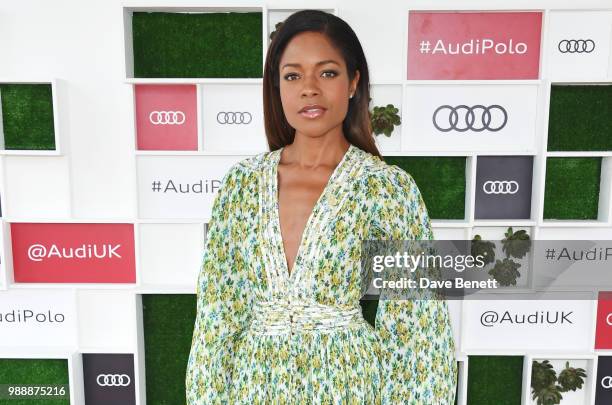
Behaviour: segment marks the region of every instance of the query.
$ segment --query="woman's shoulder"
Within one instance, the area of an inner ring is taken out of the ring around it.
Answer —
[[[231,193],[245,194],[250,190],[256,193],[258,179],[263,171],[264,166],[268,162],[271,152],[267,151],[241,159],[234,163],[230,167],[225,173],[221,182],[221,188],[226,193]]]
[[[238,161],[233,165],[231,166],[230,170],[240,171],[253,172],[260,170],[271,152],[262,152],[255,155],[249,156]]]
[[[262,170],[271,152],[267,151],[268,152],[262,152],[255,155],[244,158],[231,165],[227,172],[226,171],[226,176],[230,177],[243,176],[248,176],[260,173]]]

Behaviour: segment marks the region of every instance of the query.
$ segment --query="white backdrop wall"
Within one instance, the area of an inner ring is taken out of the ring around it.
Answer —
[[[0,153],[0,195],[4,222],[141,222],[143,211],[138,209],[137,155],[135,149],[133,85],[127,82],[123,11],[124,6],[144,7],[167,6],[187,7],[206,6],[248,6],[261,7],[264,3],[251,1],[167,1],[123,2],[114,0],[76,1],[15,0],[0,2],[0,83],[26,81],[55,82],[57,115],[56,123],[62,154],[55,156],[38,156],[34,153]],[[137,262],[148,271],[138,275],[138,285],[11,286],[10,274],[2,274],[10,288],[0,294],[14,293],[10,289],[37,292],[34,288],[75,288],[76,324],[75,342],[67,341],[66,357],[70,358],[70,350],[134,353],[142,371],[142,335],[134,321],[141,312],[134,293],[159,292],[195,293],[195,280],[200,263],[204,234],[203,224],[181,219],[157,220],[153,219],[136,227],[137,251]],[[609,0],[571,1],[508,1],[504,2],[435,0],[431,1],[385,1],[381,2],[331,1],[304,2],[272,1],[265,3],[269,8],[335,8],[357,33],[369,62],[371,83],[403,82],[405,78],[405,27],[408,10],[491,10],[598,9],[612,6]],[[576,238],[612,239],[609,217],[611,206],[608,200],[603,214],[604,222],[596,227],[571,228]],[[487,228],[439,225],[434,221],[440,235],[450,239],[470,238],[479,232],[486,236]],[[26,352],[29,358],[50,354],[43,348],[13,350],[9,347],[0,348],[0,358]],[[462,309],[456,301],[450,306],[457,343],[470,335],[459,333]],[[137,366],[136,375],[141,381],[136,387],[137,401],[145,404],[143,375]],[[540,239],[553,238],[559,235],[556,228],[538,229]],[[78,404],[83,395],[77,384],[72,384],[72,397]],[[582,350],[576,355],[588,358],[591,370],[595,367],[590,351]],[[169,282],[163,271],[170,266],[175,267],[173,281]],[[71,377],[77,381],[79,362],[71,362]],[[463,377],[459,383],[463,401],[467,382]],[[592,348],[591,332],[580,341]],[[495,231],[503,231],[507,221],[497,221]],[[520,222],[525,226],[535,225],[536,219]],[[425,87],[416,87],[420,91],[428,91]],[[508,353],[521,353],[513,348]],[[591,306],[583,311],[595,311]]]

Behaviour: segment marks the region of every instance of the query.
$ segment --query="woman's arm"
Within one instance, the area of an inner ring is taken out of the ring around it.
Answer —
[[[457,379],[457,369],[455,357],[455,345],[446,301],[435,299],[425,291],[424,299],[415,299],[405,295],[401,297],[406,299],[391,298],[382,290],[376,316],[375,327],[383,345],[383,354],[386,358],[382,366],[383,375],[382,404],[426,404],[453,405],[455,398]],[[387,172],[380,178],[378,199],[374,205],[374,224],[380,239],[401,241],[406,240],[433,240],[434,236],[427,210],[420,192],[414,180],[407,172],[396,166],[387,166]]]
[[[219,404],[228,404],[228,390],[232,383],[230,379],[234,350],[249,319],[252,302],[252,289],[243,260],[242,244],[237,231],[241,220],[241,206],[243,182],[247,180],[246,169],[238,163],[232,167],[224,177],[219,191],[214,201],[206,239],[205,250],[197,284],[197,312],[186,376],[186,396],[188,405]]]

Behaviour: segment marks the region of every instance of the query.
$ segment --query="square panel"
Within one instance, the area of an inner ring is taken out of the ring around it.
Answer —
[[[246,152],[253,153],[267,151],[267,140],[265,133],[263,117],[262,90],[261,84],[203,84],[202,89],[202,121],[204,150],[219,152]]]
[[[35,294],[31,291],[25,290],[11,290],[3,291],[0,295],[0,334],[2,338],[0,346],[13,348],[44,347],[48,349],[56,347],[64,348],[69,347],[75,348],[77,344],[77,316],[76,299],[74,290],[58,290],[38,290]],[[44,337],[44,342],[41,342],[41,337]]]
[[[185,373],[190,352],[196,316],[196,294],[148,294],[142,296],[144,345],[146,378],[146,395],[148,403],[161,404],[178,404],[185,402]]]
[[[515,405],[521,403],[522,379],[523,364],[524,360],[523,356],[470,355],[468,358],[467,395],[467,403],[471,405]]]
[[[550,151],[612,151],[612,121],[610,117],[612,113],[612,85],[557,85],[551,86],[547,149]]]
[[[548,36],[546,46],[548,56],[549,76],[552,81],[590,81],[605,80],[608,73],[608,66],[610,53],[612,28],[612,11],[555,10],[550,12],[548,23]]]
[[[407,79],[412,80],[454,80],[527,79],[539,79],[540,49],[542,21],[543,12],[493,12],[488,10],[475,12],[409,11],[408,26],[408,46]]]
[[[71,216],[72,201],[71,190],[71,164],[70,159],[50,159],[45,156],[5,156],[2,169],[4,178],[3,188],[5,205],[3,214],[7,217],[13,218],[65,218]]]
[[[141,84],[135,86],[134,91],[135,95],[137,144],[137,150],[198,150],[197,117],[197,97],[195,85],[149,85]]]
[[[551,357],[540,356],[531,358],[531,369],[533,378],[530,378],[530,384],[527,388],[527,393],[529,399],[526,403],[529,405],[536,405],[542,402],[543,398],[547,397],[552,393],[557,392],[560,405],[581,405],[593,403],[592,389],[594,378],[594,360],[589,358],[564,358],[563,355],[556,355]],[[551,383],[545,388],[546,384]]]
[[[512,352],[527,352],[542,351],[556,353],[565,351],[588,352],[592,349],[592,332],[594,327],[592,293],[572,292],[570,299],[565,292],[556,293],[541,292],[537,295],[525,293],[524,298],[519,293],[515,293],[506,300],[502,294],[490,293],[469,295],[463,303],[462,344],[462,351],[467,352],[479,351]]]
[[[92,289],[83,289],[77,290],[77,300],[79,321],[78,330],[79,345],[83,347],[110,350],[121,348],[131,347],[137,338],[135,319],[136,315],[133,292],[128,290],[113,290],[101,289],[93,287]]]
[[[134,224],[128,223],[14,223],[10,225],[14,279],[16,283],[136,283],[134,236]]]
[[[489,226],[485,227],[473,227],[471,241],[478,236],[480,240],[490,242],[494,244],[490,249],[484,249],[488,255],[492,252],[493,256],[489,256],[489,260],[485,266],[470,279],[481,280],[494,279],[498,281],[498,286],[494,291],[504,291],[515,292],[519,289],[530,288],[530,281],[533,277],[532,273],[533,269],[532,263],[534,252],[534,243],[530,244],[528,249],[523,250],[515,243],[507,244],[508,248],[504,251],[504,245],[503,240],[513,236],[523,231],[529,236],[530,242],[534,240],[532,228],[528,227],[512,226],[502,227]],[[516,267],[518,274],[515,278],[511,276],[512,273],[504,272],[505,263],[510,264]],[[520,257],[523,252],[524,256]]]
[[[41,395],[26,399],[18,399],[14,396],[9,397],[5,390],[0,396],[3,404],[33,404],[52,403],[58,405],[70,405],[70,383],[69,363],[66,358],[12,358],[8,359],[0,359],[0,384],[10,384],[14,385],[27,386],[31,385],[35,386],[52,387],[52,392],[57,394],[50,401],[49,396]]]
[[[149,224],[141,223],[139,227],[139,250],[140,256],[139,265],[139,279],[142,286],[158,286],[163,289],[173,286],[186,286],[195,288],[198,273],[201,265],[204,243],[204,230],[202,224]]]
[[[52,83],[0,83],[0,149],[11,150],[55,150],[55,128]]]
[[[193,219],[198,221],[210,218],[213,203],[224,176],[233,165],[247,157],[243,156],[139,156],[137,160],[138,202],[140,218],[161,219]]]
[[[544,210],[543,215],[544,219],[577,220],[597,220],[599,215],[600,182],[602,158],[598,157],[548,157],[546,161],[546,178],[544,200]]]
[[[478,156],[476,168],[475,209],[475,219],[531,219],[532,178],[533,170],[533,156]]]
[[[130,353],[83,353],[82,357],[83,365],[83,374],[85,398],[87,405],[102,405],[111,404],[136,405],[135,390],[136,382],[134,368],[134,355]]]
[[[538,86],[517,84],[509,85],[407,85],[405,89],[402,134],[402,151],[436,151],[451,152],[464,151],[468,153],[488,151],[497,151],[516,152],[535,151],[536,141]]]
[[[131,31],[125,36],[133,41],[125,46],[133,51],[133,55],[127,55],[128,60],[133,57],[133,76],[140,78],[227,78],[262,77],[263,55],[262,29],[263,25],[263,15],[260,8],[241,8],[237,7],[207,8],[200,7],[185,10],[181,12],[159,12],[159,10],[133,11],[129,16]]]

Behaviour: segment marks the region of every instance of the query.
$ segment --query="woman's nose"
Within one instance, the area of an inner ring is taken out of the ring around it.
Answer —
[[[304,78],[303,83],[302,94],[306,96],[310,96],[318,94],[320,92],[316,78],[310,75],[305,75]]]

